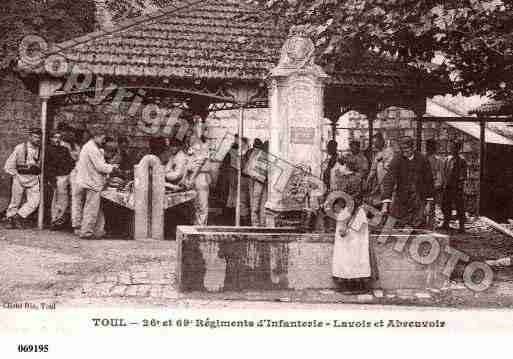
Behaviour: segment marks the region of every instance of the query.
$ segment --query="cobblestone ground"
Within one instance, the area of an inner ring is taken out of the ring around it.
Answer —
[[[134,304],[185,307],[204,307],[210,305],[217,307],[244,308],[265,301],[265,307],[271,306],[318,305],[322,302],[328,306],[342,303],[364,305],[398,305],[452,307],[513,307],[513,277],[509,268],[495,272],[496,280],[489,290],[476,294],[458,282],[453,282],[442,291],[402,290],[391,292],[377,290],[370,294],[356,295],[345,295],[332,290],[321,290],[226,293],[209,294],[203,293],[181,293],[177,291],[175,270],[176,254],[175,241],[149,241],[115,240],[82,241],[69,233],[27,230],[23,231],[0,230],[0,302],[37,301],[50,298],[61,305],[78,305],[85,304],[116,305]]]
[[[157,299],[178,299],[175,283],[174,263],[167,261],[158,263],[154,263],[145,265],[134,265],[130,269],[113,274],[97,274],[85,279],[80,287],[74,293],[75,296],[97,297],[159,298]]]

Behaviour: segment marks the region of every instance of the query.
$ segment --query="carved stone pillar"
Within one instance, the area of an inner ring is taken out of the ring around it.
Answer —
[[[294,169],[299,166],[316,177],[320,177],[322,156],[321,151],[322,123],[324,115],[323,101],[324,91],[324,82],[328,77],[321,68],[314,63],[314,45],[310,38],[300,28],[298,32],[293,29],[282,50],[281,58],[278,66],[271,71],[269,84],[270,108],[270,150],[271,162],[268,179],[269,194],[266,208],[273,212],[299,211],[305,208],[305,199],[297,193],[302,191],[305,187],[290,188],[291,179],[298,180]],[[274,226],[272,218],[276,216],[271,216],[268,225]]]

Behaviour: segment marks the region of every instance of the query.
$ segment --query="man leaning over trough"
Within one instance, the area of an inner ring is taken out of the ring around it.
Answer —
[[[76,185],[76,200],[73,204],[72,210],[74,217],[78,220],[74,223],[80,223],[80,228],[75,228],[75,233],[80,235],[81,238],[88,239],[95,237],[102,237],[104,234],[104,219],[103,212],[100,205],[101,202],[100,193],[105,186],[107,174],[115,175],[118,171],[118,165],[112,164],[108,164],[105,160],[102,148],[104,146],[106,136],[104,132],[100,130],[93,131],[93,137],[82,147],[77,164]]]

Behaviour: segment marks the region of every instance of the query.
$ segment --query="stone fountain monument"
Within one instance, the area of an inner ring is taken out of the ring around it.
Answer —
[[[267,225],[271,227],[280,226],[280,217],[287,213],[301,212],[308,206],[309,186],[305,185],[305,175],[310,174],[314,178],[320,178],[322,157],[321,148],[324,84],[328,76],[321,67],[314,63],[314,44],[309,35],[309,27],[299,26],[291,29],[288,38],[283,46],[279,63],[271,72],[269,78],[270,129],[270,144],[269,189],[267,207]]]
[[[321,233],[309,231],[295,216],[299,213],[308,213],[309,206],[315,207],[315,197],[323,192],[323,185],[320,179],[321,165],[321,136],[323,112],[323,93],[325,81],[328,77],[321,68],[314,63],[314,45],[305,27],[297,27],[292,29],[282,50],[280,62],[271,72],[269,77],[270,115],[270,149],[264,164],[268,170],[267,226],[276,228],[253,227],[179,226],[177,232],[177,285],[181,292],[200,291],[212,292],[227,291],[248,291],[321,289],[335,287],[332,277],[332,265],[334,233]],[[443,288],[448,279],[442,272],[448,252],[444,252],[431,263],[421,264],[411,259],[418,255],[419,243],[426,241],[437,241],[442,248],[448,245],[448,237],[419,231],[412,236],[408,231],[396,231],[372,236],[371,240],[375,248],[379,278],[373,285],[386,290],[421,288]],[[411,243],[406,250],[397,251],[407,243]]]

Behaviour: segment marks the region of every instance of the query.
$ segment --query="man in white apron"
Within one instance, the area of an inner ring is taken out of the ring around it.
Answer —
[[[41,130],[36,128],[30,129],[30,135],[28,141],[17,145],[7,160],[4,168],[5,172],[12,176],[11,199],[6,212],[7,222],[7,228],[24,228],[27,218],[38,208],[40,199],[40,183],[39,179],[40,169],[40,158]],[[26,197],[26,201],[22,204],[24,193]]]

